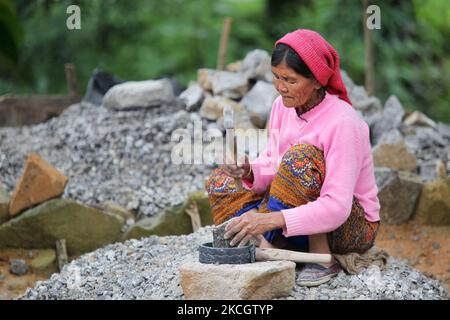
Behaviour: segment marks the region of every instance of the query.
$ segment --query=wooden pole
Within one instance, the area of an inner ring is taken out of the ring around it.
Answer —
[[[68,263],[68,259],[66,245],[66,240],[64,239],[60,239],[56,241],[56,247],[57,259],[58,267],[59,271],[61,271],[64,265]]]
[[[371,31],[367,26],[367,21],[368,17],[367,10],[368,6],[370,5],[369,0],[363,0],[363,26],[364,34],[365,56],[365,85],[368,96],[373,96],[375,93],[374,66],[373,47],[372,29]]]
[[[65,66],[65,70],[66,78],[69,94],[69,95],[73,97],[78,95],[77,81],[75,65],[72,63],[66,63]]]
[[[227,51],[228,40],[231,27],[232,19],[228,16],[224,21],[223,31],[222,33],[219,50],[218,52],[217,67],[218,70],[224,70],[225,68],[225,63]]]

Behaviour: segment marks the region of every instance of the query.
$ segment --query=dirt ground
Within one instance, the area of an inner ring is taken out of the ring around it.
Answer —
[[[379,233],[376,242],[378,246],[386,249],[391,256],[402,259],[407,259],[414,268],[419,270],[428,276],[440,280],[449,293],[450,291],[450,226],[435,227],[420,225],[413,220],[405,224],[397,226],[389,226],[381,225]]]
[[[440,280],[450,293],[450,226],[444,227],[439,227],[423,226],[412,221],[408,223],[398,226],[391,226],[381,225],[376,244],[387,250],[391,256],[402,259],[407,259],[412,266],[429,276]],[[9,268],[9,259],[23,259],[29,264],[34,253],[34,250],[0,250],[0,299],[12,299],[16,298],[24,293],[28,287],[34,287],[35,283],[40,280],[46,280],[46,276],[33,274],[30,270],[27,274],[21,276],[16,276],[10,273]]]

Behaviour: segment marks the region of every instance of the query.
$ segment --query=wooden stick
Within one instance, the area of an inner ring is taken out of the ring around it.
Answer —
[[[76,73],[75,65],[72,63],[66,63],[65,66],[65,71],[67,84],[70,96],[78,96],[77,80]]]
[[[192,201],[192,202],[185,211],[190,217],[193,230],[193,232],[195,232],[199,229],[201,228],[201,219],[198,208],[197,203],[194,201]]]
[[[369,0],[363,0],[363,7],[364,11],[363,16],[364,40],[365,50],[365,85],[367,92],[368,96],[373,96],[375,92],[374,67],[373,48],[372,30],[369,30],[367,26],[367,21],[368,15],[366,11],[368,6],[370,5]]]
[[[64,239],[60,239],[56,241],[56,248],[57,256],[58,268],[60,272],[64,266],[64,265],[68,263],[68,259],[66,245],[66,240]]]
[[[307,253],[281,249],[256,248],[256,261],[273,261],[286,260],[301,263],[328,263],[332,261],[332,256],[329,254]]]
[[[225,63],[227,51],[228,40],[231,27],[232,18],[228,17],[224,20],[223,32],[222,33],[219,50],[218,52],[217,69],[220,70],[224,70],[225,68]]]

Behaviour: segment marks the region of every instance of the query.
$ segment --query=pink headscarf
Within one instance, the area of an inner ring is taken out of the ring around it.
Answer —
[[[339,98],[347,102],[351,105],[351,101],[348,96],[347,91],[341,77],[339,65],[339,55],[331,45],[318,33],[314,31],[306,29],[299,29],[287,34],[277,41],[276,41],[275,45],[282,43],[287,45],[293,49],[300,57],[304,61],[321,85],[327,87],[327,91],[331,93],[339,96]]]

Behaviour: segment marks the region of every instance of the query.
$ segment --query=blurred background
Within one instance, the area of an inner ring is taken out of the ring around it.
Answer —
[[[341,57],[341,66],[357,84],[364,84],[363,1],[353,0],[214,0],[173,0],[169,1],[151,0],[72,0],[68,1],[46,0],[0,0],[0,94],[58,94],[67,92],[64,69],[64,62],[75,63],[80,89],[84,90],[93,71],[97,67],[114,74],[122,80],[141,80],[170,75],[185,85],[195,79],[197,69],[203,67],[215,67],[222,28],[225,16],[233,19],[228,46],[227,63],[240,59],[254,47],[271,51],[274,41],[286,33],[299,27],[314,29],[323,35],[337,50]],[[375,76],[375,95],[384,102],[390,94],[396,95],[407,110],[420,110],[437,121],[450,122],[449,94],[450,80],[450,7],[447,0],[384,0],[377,3],[381,10],[381,30],[373,30],[373,41]],[[67,30],[67,7],[72,4],[81,6],[81,30]]]

